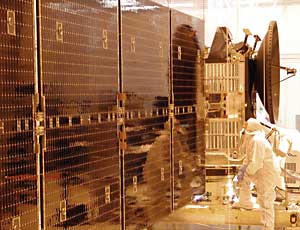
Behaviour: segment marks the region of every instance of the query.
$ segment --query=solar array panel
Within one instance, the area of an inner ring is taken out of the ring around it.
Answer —
[[[168,108],[169,102],[169,28],[169,8],[159,5],[147,0],[139,1],[141,9],[139,13],[135,12],[134,8],[126,7],[122,12],[123,76],[122,76],[124,92],[127,98],[125,105],[126,114],[125,119],[127,138],[127,148],[125,152],[125,220],[128,225],[136,225],[136,229],[141,229],[151,224],[160,217],[170,213],[171,208],[170,201],[170,132]],[[146,7],[151,7],[152,10],[146,10]]]
[[[0,99],[0,104],[1,108],[0,113],[0,188],[0,229],[11,229],[15,226],[18,229],[36,229],[38,224],[37,188],[36,165],[36,159],[34,150],[33,125],[34,127],[33,104],[32,102],[34,93],[34,62],[33,39],[33,13],[31,0],[17,0],[13,1],[2,1],[0,4],[0,34],[1,38],[0,45],[1,54],[0,61],[0,86],[1,90]]]
[[[66,1],[45,1],[41,4],[42,75],[43,93],[46,99],[46,149],[44,162],[45,166],[45,206],[46,226],[53,228],[78,229],[77,225],[85,225],[98,222],[97,227],[93,225],[84,229],[101,229],[101,226],[120,224],[120,182],[116,111],[117,105],[116,97],[118,90],[118,73],[117,8],[107,8],[97,1],[72,0]]]
[[[193,193],[201,193],[204,185],[203,161],[204,157],[204,119],[201,114],[203,103],[203,67],[202,54],[204,21],[169,8],[169,0],[154,1],[146,0],[131,1],[81,0],[15,0],[0,2],[0,50],[0,107],[0,230],[68,229],[72,230],[103,229],[142,229],[151,225],[173,210],[190,202]]]
[[[205,180],[203,170],[205,156],[204,117],[202,112],[203,108],[203,74],[204,70],[201,47],[204,34],[203,30],[204,26],[202,20],[193,18],[183,13],[172,10],[171,15],[172,53],[171,57],[172,63],[172,72],[171,76],[174,111],[174,116],[172,137],[173,167],[174,173],[173,196],[175,209],[183,206],[191,200],[192,194],[196,194],[203,193]]]

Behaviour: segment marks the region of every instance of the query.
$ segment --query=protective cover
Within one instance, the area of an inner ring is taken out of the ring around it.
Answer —
[[[276,123],[278,119],[279,104],[280,94],[280,60],[279,43],[279,39],[277,25],[276,21],[270,22],[268,30],[265,36],[258,52],[257,59],[256,57],[257,67],[256,73],[253,77],[255,80],[255,87],[258,92],[260,97],[270,116],[270,120],[272,123]]]

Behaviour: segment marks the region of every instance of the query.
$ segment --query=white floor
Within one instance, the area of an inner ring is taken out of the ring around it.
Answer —
[[[176,211],[172,214],[158,223],[153,226],[152,230],[216,230],[220,229],[233,230],[258,230],[262,229],[260,222],[260,210],[256,209],[249,211],[243,210],[233,209],[227,205],[212,205],[208,206],[204,205],[188,205],[181,209]],[[289,221],[291,213],[296,213],[293,211],[287,211],[283,209],[276,209],[276,215],[275,220],[276,226],[276,230],[282,230],[287,228],[285,227],[292,227]],[[300,226],[300,221],[298,221],[298,226]]]

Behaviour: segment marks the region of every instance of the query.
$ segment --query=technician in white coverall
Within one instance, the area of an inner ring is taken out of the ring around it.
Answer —
[[[255,185],[257,193],[257,202],[260,206],[262,213],[261,220],[265,230],[274,230],[274,210],[275,188],[280,182],[280,167],[276,163],[275,156],[270,143],[265,136],[266,134],[263,130],[256,127],[255,130],[247,128],[244,131],[242,135],[242,141],[241,150],[247,155],[238,174],[238,179],[240,187],[240,193],[239,202],[233,205],[240,208],[251,209],[253,204],[249,201],[251,197],[250,184],[252,181]],[[247,122],[250,127],[249,123],[251,120]]]

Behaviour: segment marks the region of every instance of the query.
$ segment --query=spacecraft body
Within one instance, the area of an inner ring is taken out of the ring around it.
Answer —
[[[244,29],[245,35],[245,41],[236,44],[232,42],[232,36],[228,28],[224,27],[218,27],[211,47],[206,57],[205,64],[205,78],[204,83],[206,128],[205,132],[206,140],[206,176],[217,176],[233,174],[242,161],[244,156],[239,150],[239,133],[247,119],[251,117],[257,117],[257,114],[272,123],[276,123],[278,117],[279,99],[279,72],[280,68],[279,59],[279,43],[277,25],[275,21],[272,21],[258,51],[255,50],[257,45],[261,40],[258,35],[254,35],[255,43],[253,48],[246,42],[251,33],[248,29]],[[266,113],[262,113],[263,108],[266,108]],[[263,106],[258,106],[261,101]]]
[[[227,168],[230,160],[232,164],[242,158],[238,151],[239,141],[239,132],[241,129],[245,120],[245,75],[246,67],[244,58],[241,59],[232,62],[216,63],[205,63],[205,81],[206,111],[206,128],[205,132],[206,136],[206,165],[209,166],[217,165],[221,168]]]

